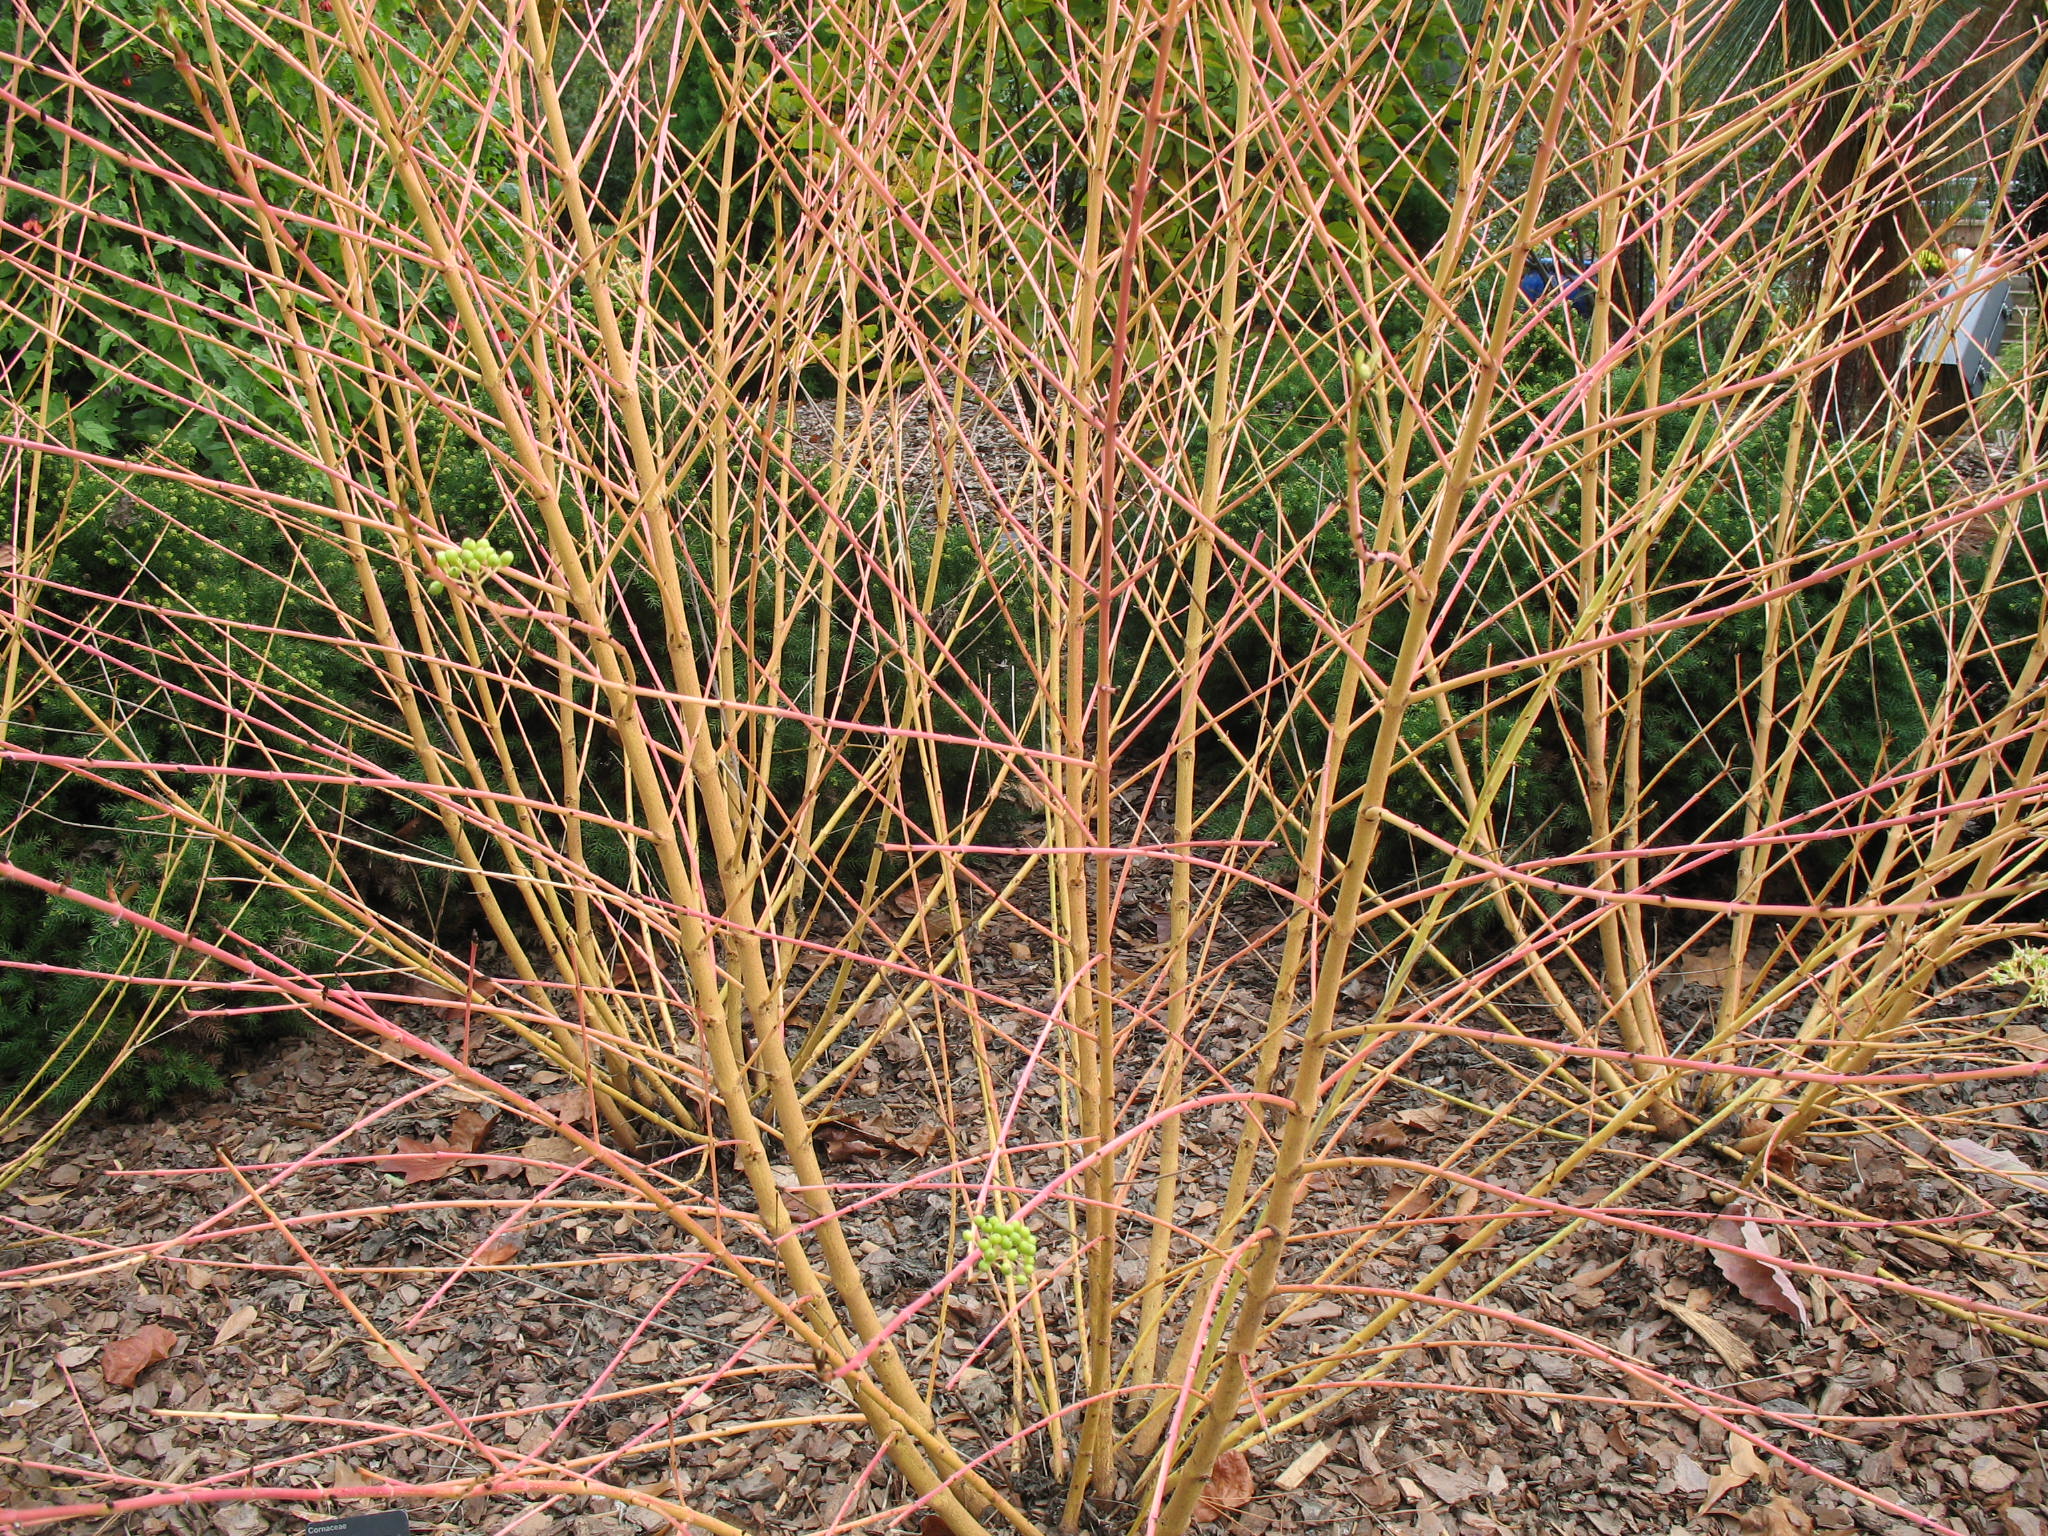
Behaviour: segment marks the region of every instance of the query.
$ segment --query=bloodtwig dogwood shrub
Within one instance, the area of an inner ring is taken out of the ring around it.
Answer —
[[[2048,1347],[2013,1275],[2037,1265],[2034,1223],[1997,1214],[2033,1176],[1991,1116],[2039,1070],[2006,975],[1972,978],[2038,922],[2042,641],[2037,359],[2029,320],[1973,397],[1921,358],[1973,301],[2031,272],[2039,55],[2012,22],[1892,8],[1814,41],[1732,4],[848,4],[166,5],[48,2],[12,13],[3,214],[9,470],[4,740],[10,1179],[32,1175],[97,1085],[146,1097],[205,1080],[235,1036],[327,1030],[397,1064],[412,1086],[193,1169],[220,1203],[204,1220],[117,1243],[14,1208],[6,1286],[175,1284],[192,1264],[313,1298],[347,1373],[246,1458],[150,1464],[87,1432],[7,1452],[40,1479],[0,1524],[364,1500],[612,1500],[644,1522],[723,1532],[798,1522],[689,1458],[800,1431],[860,1440],[816,1529],[1181,1531],[1244,1508],[1253,1465],[1293,1437],[1323,1448],[1260,1490],[1296,1493],[1355,1419],[1422,1402],[1527,1426],[1571,1403],[1692,1437],[1651,1500],[1815,1496],[1950,1530],[1833,1450],[1890,1421],[1881,1403],[1737,1392],[1805,1332],[1840,1357],[1926,1310],[2010,1347]],[[561,1401],[483,1397],[436,1320],[563,1293],[602,1311]],[[82,1420],[147,1387],[146,1346],[91,1365]],[[1484,1469],[1437,1468],[1452,1500],[1513,1497],[1499,1449]],[[675,1348],[712,1299],[740,1341]],[[1930,282],[1918,254],[1962,243],[1984,259]],[[1995,1287],[1929,1269],[1946,1255],[2005,1266]],[[1897,1227],[1922,1248],[1910,1274],[1869,1241]]]

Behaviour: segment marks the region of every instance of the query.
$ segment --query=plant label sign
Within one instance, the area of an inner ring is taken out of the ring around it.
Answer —
[[[305,1527],[303,1536],[410,1536],[409,1518],[405,1510],[388,1510],[312,1522]]]

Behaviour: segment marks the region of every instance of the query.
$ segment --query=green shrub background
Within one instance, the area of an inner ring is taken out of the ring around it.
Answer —
[[[290,868],[329,873],[335,846],[312,829],[347,827],[346,877],[444,943],[461,944],[476,921],[438,825],[381,791],[265,781],[304,733],[406,780],[420,770],[391,728],[391,686],[318,592],[360,605],[353,565],[330,529],[285,527],[223,496],[141,475],[51,469],[41,485],[38,525],[57,531],[35,635],[63,676],[11,723],[0,793],[7,856],[32,873],[147,904],[200,933],[226,932],[314,973],[375,971],[381,963],[298,898]],[[239,303],[229,264],[263,260],[256,224],[102,157],[79,256],[163,292],[154,311],[87,290],[57,342],[18,322],[0,335],[18,401],[47,383],[69,440],[111,459],[146,459],[321,506],[330,492],[302,456],[291,382],[205,324],[206,306]],[[288,1012],[235,1012],[234,994],[167,946],[23,886],[0,888],[0,1086],[56,1085],[54,1102],[84,1091],[132,1038],[142,1043],[108,1102],[145,1104],[219,1084],[224,1061],[297,1022]],[[1868,807],[1827,812],[1912,754],[1922,701],[1946,682],[1957,583],[1992,581],[1992,660],[1976,662],[1965,691],[1984,716],[2002,707],[2008,679],[1994,658],[2030,643],[2040,623],[2038,587],[2027,578],[2048,556],[2039,504],[2026,504],[2008,572],[1927,551],[1892,560],[1847,617],[1854,655],[1829,686],[1787,812],[1840,828]],[[1270,838],[1279,867],[1301,852],[1292,823],[1322,755],[1334,678],[1271,686],[1313,637],[1298,609],[1271,597],[1254,609],[1221,585],[1211,598],[1218,655],[1202,685],[1214,721],[1200,758],[1212,802],[1204,835]],[[1256,434],[1229,469],[1224,533],[1342,624],[1359,604],[1359,564],[1347,520],[1327,515],[1346,478],[1338,358],[1264,381]],[[1729,834],[1753,725],[1736,700],[1762,667],[1763,615],[1756,609],[1654,643],[1645,742],[1646,828],[1663,842]],[[1009,687],[1023,670],[1012,634],[1032,628],[1008,571],[1025,552],[978,553],[958,527],[941,540],[913,519],[913,572],[960,623],[937,679],[941,731],[1029,739],[1032,700]],[[200,124],[151,4],[113,0],[73,36],[70,9],[45,0],[13,20],[30,101],[91,137],[115,133],[107,114],[63,83],[73,62],[96,85],[195,129]],[[1461,553],[1441,614],[1448,672],[1535,655],[1558,642],[1560,615],[1524,596],[1578,557],[1579,511],[1567,464],[1539,456],[1533,474],[1550,515],[1542,546],[1478,539]],[[842,507],[812,506],[786,550],[842,519],[834,613],[799,615],[784,640],[783,695],[806,698],[816,624],[826,624],[840,716],[890,722],[908,670],[886,644],[897,601],[862,563],[862,542],[894,536],[895,510],[857,488]],[[1774,515],[1791,456],[1789,403],[1700,486],[1650,553],[1656,615],[1729,583],[1758,558],[1757,519]],[[1016,120],[1004,172],[1024,179],[1056,167],[1079,111],[1053,88],[1067,25],[1099,25],[1098,12],[1023,5],[1002,58],[954,60],[991,91],[954,104],[966,124],[992,106]],[[1398,44],[1417,90],[1378,125],[1377,154],[1409,153],[1415,173],[1387,184],[1389,224],[1419,250],[1441,231],[1441,156],[1427,126],[1464,66],[1442,16]],[[1546,711],[1521,745],[1499,846],[1515,857],[1581,847],[1587,826],[1571,746],[1583,725],[1568,706]],[[135,773],[63,774],[33,759],[110,753],[98,716],[144,759],[243,771],[178,781],[180,793],[217,796],[246,852],[182,838],[129,795]],[[450,431],[427,442],[439,526],[534,556],[522,507],[507,504],[483,449]],[[30,285],[41,278],[27,224],[52,221],[80,183],[80,150],[28,115],[15,122],[17,189],[0,209]],[[1797,576],[1833,560],[1871,506],[1878,466],[1858,449],[1804,493]],[[1575,372],[1582,347],[1558,323],[1539,328],[1510,364],[1520,401],[1495,423],[1488,454],[1509,456]],[[1401,723],[1416,760],[1392,785],[1392,809],[1452,841],[1463,833],[1440,719],[1428,708]],[[667,128],[688,153],[721,131],[715,69],[732,54],[714,25],[684,69]],[[742,134],[734,149],[744,255],[763,256],[793,209],[771,189],[759,143]],[[701,320],[711,275],[675,203],[660,211],[663,303]],[[1792,598],[1779,694],[1796,696],[1814,662],[1813,633],[1849,590],[1838,578]],[[601,213],[631,209],[648,146],[612,132],[583,168]],[[1176,686],[1171,659],[1132,624],[1117,637],[1119,690],[1160,701]],[[1232,742],[1278,741],[1282,800],[1245,803],[1228,793]],[[936,784],[912,784],[905,811],[982,791],[994,775],[970,747],[945,746]],[[1374,884],[1386,893],[1426,884],[1443,856],[1398,836],[1384,841]],[[857,320],[888,299],[939,336],[960,300],[915,280],[901,293],[859,292]],[[848,867],[870,860],[894,830],[873,814],[843,826],[823,852]],[[230,168],[198,133],[165,137],[179,166],[201,186],[231,185]],[[551,679],[532,657],[534,690],[501,701],[515,732],[547,733]],[[787,727],[774,739],[772,791],[790,807],[803,787],[804,743]],[[200,378],[246,430],[232,442],[206,414],[166,407]],[[1680,348],[1666,354],[1662,390],[1672,399],[1720,360]],[[578,132],[596,120],[595,71],[565,79],[565,103]],[[651,581],[623,564],[617,600],[658,629]],[[591,803],[623,802],[618,763],[598,755],[586,787]],[[623,878],[624,845],[592,833],[584,851],[599,875]],[[1432,380],[1437,431],[1456,431],[1456,380]],[[1505,748],[1506,715],[1496,711],[1465,748],[1476,757]],[[821,793],[828,806],[853,787],[859,758],[832,763]],[[1376,659],[1392,655],[1402,616],[1390,608],[1370,630]],[[251,114],[252,149],[289,158],[277,125]],[[375,550],[387,602],[406,608],[395,553]],[[1839,836],[1805,855],[1815,880],[1850,847]],[[707,513],[690,526],[692,569],[712,563]],[[1358,210],[1330,200],[1320,214],[1358,243]],[[1474,954],[1496,936],[1476,912],[1455,930]],[[1623,453],[1608,467],[1615,497],[1626,503],[1637,471]],[[1212,151],[1193,133],[1161,150],[1165,166]],[[769,653],[766,606],[744,609],[757,657]],[[1200,249],[1202,209],[1161,250]],[[231,696],[251,727],[224,739],[220,701]],[[1277,319],[1311,333],[1331,319],[1310,307]],[[1674,412],[1657,429],[1668,451],[1693,423]],[[1411,495],[1426,504],[1435,470],[1418,461]],[[1453,717],[1472,716],[1488,699],[1453,697]],[[1611,386],[1623,401],[1646,382],[1624,373]],[[1383,319],[1396,347],[1416,316]],[[282,207],[301,195],[281,180],[266,189]],[[1362,739],[1339,789],[1360,783]],[[1157,710],[1132,735],[1156,746]],[[810,131],[782,104],[779,132]],[[394,315],[420,297],[380,293]],[[223,659],[260,686],[229,685]],[[472,126],[450,101],[448,133]],[[1234,86],[1219,72],[1212,109]]]

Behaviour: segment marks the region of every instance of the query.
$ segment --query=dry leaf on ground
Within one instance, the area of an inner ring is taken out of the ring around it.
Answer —
[[[177,1342],[177,1336],[161,1325],[149,1324],[132,1334],[107,1346],[102,1353],[100,1363],[103,1378],[108,1386],[124,1389],[131,1387],[144,1370],[167,1357]]]
[[[1694,952],[1682,957],[1671,973],[1672,981],[1694,983],[1716,991],[1723,991],[1733,981],[1743,988],[1749,987],[1760,973],[1760,968],[1746,957],[1739,966],[1730,946],[1724,943],[1702,952]]]
[[[620,958],[615,963],[612,973],[612,985],[623,988],[652,982],[658,974],[658,968],[645,947],[636,941],[629,938],[622,943]]]
[[[1766,1503],[1744,1512],[1737,1525],[1743,1536],[1806,1536],[1814,1530],[1814,1522],[1798,1499],[1779,1494]]]
[[[424,1368],[425,1361],[414,1352],[398,1344],[371,1343],[364,1348],[365,1358],[372,1364],[394,1369],[408,1369],[418,1371]]]
[[[1587,1265],[1567,1279],[1566,1286],[1584,1289],[1591,1289],[1612,1278],[1629,1260],[1629,1254],[1607,1263]]]
[[[1213,1522],[1249,1503],[1255,1493],[1249,1461],[1242,1451],[1224,1451],[1218,1458],[1193,1514],[1195,1522]]]
[[[373,1160],[377,1171],[401,1174],[408,1186],[447,1177],[470,1164],[462,1158],[448,1155],[475,1153],[486,1145],[497,1121],[497,1116],[486,1117],[474,1109],[465,1109],[456,1115],[447,1135],[429,1142],[403,1135],[398,1136],[396,1153]],[[491,1160],[479,1160],[487,1169]]]
[[[1972,1171],[1985,1173],[2005,1180],[2037,1194],[2048,1194],[2048,1175],[2043,1175],[2012,1153],[1963,1138],[1943,1140],[1942,1145],[1959,1164]]]
[[[508,1263],[517,1255],[523,1246],[525,1230],[522,1226],[516,1226],[487,1240],[473,1255],[473,1263],[480,1267]]]
[[[566,1138],[553,1136],[532,1137],[517,1150],[519,1158],[531,1161],[515,1161],[508,1158],[486,1159],[480,1164],[485,1178],[504,1178],[522,1175],[531,1186],[544,1186],[560,1176],[556,1168],[535,1165],[573,1163],[580,1158],[580,1148]]]
[[[1389,1218],[1420,1216],[1428,1207],[1430,1202],[1422,1193],[1423,1187],[1421,1183],[1397,1182],[1387,1185],[1384,1191],[1384,1215]]]
[[[1451,1506],[1485,1494],[1488,1488],[1483,1477],[1469,1470],[1449,1468],[1435,1463],[1418,1461],[1407,1469],[1438,1498]]]
[[[1472,1186],[1466,1186],[1461,1191],[1453,1205],[1453,1212],[1460,1217],[1469,1216],[1481,1202],[1481,1190]],[[1483,1229],[1486,1223],[1485,1218],[1455,1222],[1451,1228],[1460,1239],[1468,1239]]]
[[[443,1177],[454,1170],[455,1162],[444,1155],[447,1150],[444,1144],[401,1135],[397,1139],[396,1153],[375,1159],[374,1165],[378,1172],[401,1174],[408,1185],[429,1181]]]
[[[1752,1220],[1724,1218],[1711,1223],[1707,1234],[1714,1240],[1743,1250],[1714,1249],[1714,1260],[1724,1276],[1743,1296],[1759,1305],[1797,1319],[1803,1327],[1809,1320],[1807,1305],[1790,1274],[1776,1262],[1778,1252],[1775,1237]]]
[[[2031,1061],[2041,1061],[2048,1058],[2048,1032],[2032,1025],[2008,1025],[2003,1037]]]
[[[1698,1512],[1705,1513],[1711,1510],[1719,1500],[1757,1478],[1767,1476],[1769,1471],[1768,1465],[1748,1441],[1731,1436],[1729,1446],[1729,1465],[1709,1478],[1705,1499]]]
[[[1409,1139],[1407,1130],[1391,1118],[1384,1118],[1354,1130],[1350,1139],[1362,1150],[1387,1152],[1398,1150],[1406,1146]]]
[[[1719,1320],[1693,1308],[1664,1300],[1660,1305],[1672,1316],[1692,1332],[1733,1371],[1741,1375],[1750,1374],[1757,1362],[1757,1356],[1750,1346]]]
[[[848,1161],[880,1155],[923,1156],[938,1138],[940,1127],[929,1125],[907,1135],[898,1134],[870,1120],[826,1120],[814,1129],[814,1137],[822,1156],[831,1161]]]
[[[260,1314],[254,1305],[245,1305],[236,1309],[220,1324],[213,1341],[213,1347],[218,1348],[233,1340],[257,1321]]]
[[[486,1145],[496,1122],[496,1116],[486,1116],[475,1109],[464,1109],[455,1116],[445,1140],[446,1148],[462,1152],[474,1152]]]
[[[386,985],[387,993],[406,998],[415,1005],[446,1015],[459,1015],[472,1010],[477,1002],[491,997],[499,990],[496,982],[487,976],[478,975],[472,978],[470,989],[466,995],[424,978],[409,975],[395,978]]]
[[[769,1171],[771,1180],[782,1194],[792,1213],[801,1218],[828,1215],[833,1208],[831,1195],[827,1189],[801,1184],[794,1170],[784,1165],[770,1164]]]
[[[577,1088],[535,1100],[535,1106],[567,1126],[595,1126],[593,1096],[585,1087]]]

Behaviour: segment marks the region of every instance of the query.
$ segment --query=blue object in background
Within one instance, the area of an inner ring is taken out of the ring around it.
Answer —
[[[1530,255],[1528,267],[1518,285],[1520,291],[1531,305],[1540,305],[1548,295],[1560,292],[1579,316],[1588,318],[1593,310],[1594,293],[1582,267],[1546,254]]]

